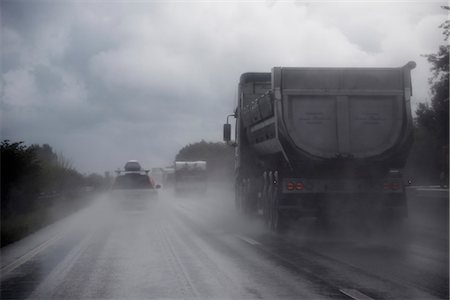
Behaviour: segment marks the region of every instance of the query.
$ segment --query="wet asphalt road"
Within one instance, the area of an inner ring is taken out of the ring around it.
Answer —
[[[410,201],[410,217],[401,230],[361,231],[341,225],[325,232],[317,228],[312,220],[299,221],[288,234],[276,235],[265,230],[259,219],[244,218],[234,213],[230,196],[210,190],[206,198],[190,197],[175,198],[168,192],[161,192],[158,200],[149,201],[147,209],[138,206],[115,210],[106,196],[100,199],[89,208],[52,226],[21,242],[2,249],[1,298],[83,298],[107,298],[130,299],[150,298],[253,299],[328,299],[432,299],[449,297],[448,210],[437,207],[422,210],[423,199]]]

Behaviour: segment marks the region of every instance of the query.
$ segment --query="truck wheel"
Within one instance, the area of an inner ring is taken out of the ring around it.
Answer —
[[[236,211],[240,213],[242,211],[242,207],[243,189],[243,184],[244,183],[240,182],[236,184],[235,197],[235,207]]]
[[[249,179],[245,179],[240,186],[241,186],[239,196],[238,211],[242,214],[247,215],[251,214],[251,202],[250,204],[251,198],[251,184]]]
[[[271,205],[270,204],[271,210],[271,219],[270,226],[271,230],[277,233],[283,233],[287,231],[288,227],[288,222],[280,212],[279,205],[279,201],[278,188],[274,187],[272,191],[270,199]]]
[[[270,219],[271,217],[270,206],[269,187],[268,187],[266,182],[264,182],[263,192],[262,193],[263,212],[264,226],[265,224],[266,228],[270,228]]]
[[[250,183],[248,179],[244,181],[242,190],[241,194],[240,209],[240,213],[244,214],[242,215],[247,215],[249,210],[249,199]]]
[[[255,198],[254,193],[254,183],[253,181],[249,179],[246,186],[247,187],[246,190],[244,201],[244,209],[243,211],[245,215],[252,215],[254,212],[254,202]]]
[[[279,216],[278,207],[276,199],[276,193],[277,192],[273,191],[271,197],[271,222],[270,226],[272,231],[277,232],[278,225],[279,221]]]

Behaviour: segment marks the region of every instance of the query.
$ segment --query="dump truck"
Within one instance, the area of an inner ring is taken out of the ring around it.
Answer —
[[[174,189],[176,194],[179,195],[182,193],[186,193],[205,194],[207,189],[207,161],[175,161],[174,166]]]
[[[405,66],[396,68],[324,68],[274,67],[269,73],[245,73],[241,75],[238,87],[238,101],[234,113],[228,116],[224,129],[224,140],[235,147],[235,200],[237,209],[245,213],[262,215],[268,227],[275,231],[285,230],[294,219],[313,216],[326,223],[336,217],[357,216],[366,219],[384,219],[396,222],[407,216],[406,196],[401,170],[405,165],[413,140],[413,124],[410,101],[412,93],[411,70],[415,68],[415,62],[409,62]],[[231,141],[231,130],[230,117],[235,117],[235,141]]]

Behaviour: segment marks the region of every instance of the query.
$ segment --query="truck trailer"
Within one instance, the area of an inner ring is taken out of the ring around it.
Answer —
[[[270,73],[245,73],[241,75],[238,87],[238,101],[234,114],[228,116],[224,129],[224,140],[235,147],[235,202],[238,209],[247,214],[262,214],[268,227],[275,231],[285,230],[293,219],[311,216],[327,222],[335,217],[346,215],[379,220],[400,221],[407,216],[406,194],[401,171],[405,165],[413,140],[413,124],[410,101],[412,93],[411,70],[415,68],[415,62],[409,62],[405,66],[396,68],[318,68],[274,67]],[[235,142],[231,142],[231,125],[228,117],[235,117]]]
[[[174,166],[174,189],[176,194],[180,195],[183,193],[193,193],[202,195],[206,193],[207,187],[207,161],[175,161]]]

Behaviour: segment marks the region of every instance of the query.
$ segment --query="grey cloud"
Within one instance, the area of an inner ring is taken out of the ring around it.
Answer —
[[[436,14],[436,8],[412,6],[410,11],[399,5],[380,4],[378,9],[369,9],[357,4],[351,13],[344,5],[297,5],[290,3],[255,4],[221,3],[160,3],[146,2],[114,3],[2,1],[2,38],[6,45],[2,45],[2,82],[6,85],[2,95],[3,137],[26,140],[31,143],[49,143],[74,161],[75,166],[86,172],[110,170],[122,165],[123,160],[134,158],[141,160],[145,166],[168,165],[179,148],[188,143],[202,139],[221,140],[221,125],[226,115],[234,110],[237,82],[241,73],[249,71],[269,71],[272,66],[397,66],[420,56],[425,49],[431,49],[437,38],[429,36],[436,21],[425,21],[428,16]],[[415,79],[419,98],[426,94],[428,70],[422,57]],[[418,40],[406,50],[402,43]],[[388,31],[387,28],[407,28],[407,31]]]
[[[32,72],[36,80],[37,85],[40,90],[45,94],[50,93],[56,90],[61,90],[63,87],[63,82],[60,76],[55,72],[46,66],[44,65],[37,65]]]

